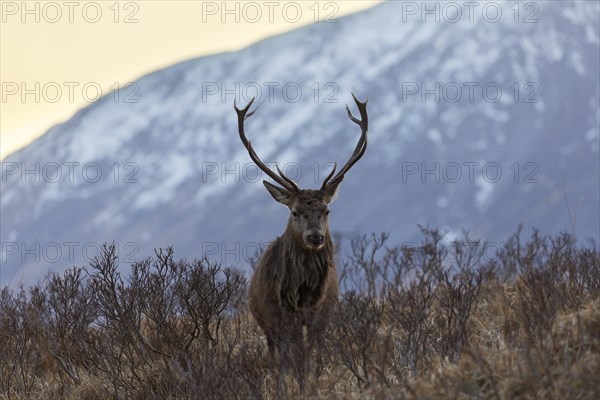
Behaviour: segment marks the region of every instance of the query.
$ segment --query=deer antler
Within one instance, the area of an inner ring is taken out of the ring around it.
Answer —
[[[343,179],[346,172],[362,157],[366,150],[367,146],[368,120],[368,116],[366,106],[368,101],[368,97],[364,102],[360,102],[352,92],[352,96],[359,110],[361,116],[360,120],[353,116],[347,104],[346,109],[349,117],[353,122],[360,126],[361,130],[361,135],[353,153],[351,157],[337,174],[333,176],[336,171],[337,163],[334,166],[332,171],[324,180],[320,190],[324,191],[329,187],[339,184]]]
[[[252,147],[251,142],[246,137],[244,130],[244,124],[245,120],[254,114],[258,107],[249,113],[248,111],[256,98],[253,98],[244,109],[238,109],[234,99],[234,108],[238,117],[238,127],[240,139],[248,151],[251,158],[258,167],[276,182],[285,189],[291,192],[295,192],[299,190],[299,188],[294,181],[289,178],[282,172],[276,163],[276,168],[279,174],[279,176],[269,169],[259,158]]]

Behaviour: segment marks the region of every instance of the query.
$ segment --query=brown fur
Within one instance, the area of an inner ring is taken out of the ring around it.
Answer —
[[[302,233],[294,223],[294,216],[291,215],[285,232],[266,249],[251,280],[249,292],[251,313],[264,332],[272,355],[290,356],[293,364],[298,368],[303,352],[310,349],[310,344],[318,339],[327,322],[328,316],[338,299],[338,284],[334,259],[334,248],[330,235],[326,216],[321,222],[325,238],[323,246],[315,250],[306,246]],[[306,190],[294,194],[288,205],[292,211],[299,210],[306,221],[305,227],[319,223],[317,216],[321,214],[330,198],[326,193],[320,191]]]

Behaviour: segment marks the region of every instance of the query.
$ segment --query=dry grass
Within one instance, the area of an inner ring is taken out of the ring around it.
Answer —
[[[302,393],[293,374],[273,367],[261,332],[246,311],[246,280],[235,272],[204,260],[175,263],[171,248],[157,253],[156,257],[134,265],[128,277],[121,277],[113,247],[107,246],[102,256],[85,269],[71,269],[61,276],[51,275],[34,288],[0,291],[0,399],[255,399],[308,398],[339,399],[543,399],[594,399],[600,396],[600,253],[595,248],[580,247],[571,236],[540,237],[537,233],[524,242],[517,231],[491,260],[486,243],[465,238],[445,246],[439,232],[423,229],[423,244],[417,248],[386,247],[386,235],[356,238],[340,270],[340,283],[344,294],[323,338],[308,355],[311,374]]]

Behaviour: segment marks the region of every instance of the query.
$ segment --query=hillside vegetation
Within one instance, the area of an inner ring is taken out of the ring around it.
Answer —
[[[245,399],[319,398],[324,399],[597,399],[600,395],[600,253],[594,245],[582,245],[568,234],[546,237],[536,233],[525,239],[519,231],[502,244],[473,240],[466,234],[461,239],[447,243],[439,232],[423,228],[422,244],[411,246],[393,246],[384,234],[355,238],[348,249],[342,249],[338,269],[342,294],[325,336],[310,354],[310,376],[302,394],[292,372],[284,373],[272,366],[264,337],[247,310],[246,279],[238,272],[207,260],[176,261],[172,249],[157,250],[155,257],[133,264],[127,274],[121,275],[114,246],[105,246],[103,254],[86,267],[69,269],[63,275],[51,274],[34,288],[2,289],[0,296],[0,399]]]

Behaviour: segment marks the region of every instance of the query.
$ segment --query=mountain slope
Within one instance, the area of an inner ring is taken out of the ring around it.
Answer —
[[[99,243],[117,241],[124,262],[147,257],[155,247],[174,245],[178,255],[193,258],[203,255],[244,268],[258,245],[267,243],[283,230],[288,212],[270,199],[238,138],[233,102],[236,95],[244,104],[260,87],[259,110],[246,124],[247,133],[262,160],[282,163],[293,178],[299,170],[302,187],[317,187],[333,161],[346,162],[360,133],[345,115],[344,103],[351,102],[350,92],[369,98],[370,142],[365,156],[346,177],[331,216],[332,230],[341,235],[389,230],[395,242],[411,242],[418,235],[416,223],[447,229],[449,238],[462,229],[492,240],[501,240],[521,223],[548,231],[571,230],[583,239],[600,240],[599,203],[599,16],[598,3],[577,2],[540,3],[533,23],[524,23],[525,10],[516,22],[507,2],[499,22],[491,22],[476,11],[474,23],[464,15],[457,24],[405,13],[400,2],[389,2],[330,24],[320,23],[260,42],[241,51],[191,60],[137,79],[137,92],[122,90],[117,103],[112,93],[46,133],[42,138],[4,160],[0,206],[2,252],[1,285],[36,281],[50,268],[59,270],[95,256]],[[35,169],[38,162],[40,179],[21,171]]]

